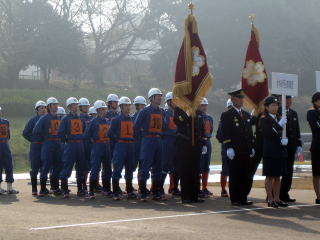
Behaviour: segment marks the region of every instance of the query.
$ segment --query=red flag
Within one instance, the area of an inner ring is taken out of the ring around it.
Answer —
[[[196,111],[202,99],[207,93],[212,83],[212,75],[209,73],[206,55],[198,34],[197,22],[194,16],[190,14],[185,21],[185,33],[184,38],[177,61],[175,78],[173,90],[174,102],[185,111],[187,111],[192,114]]]
[[[263,101],[269,94],[268,83],[268,79],[264,63],[260,54],[259,47],[259,34],[257,29],[252,25],[251,38],[248,47],[244,66],[242,74],[242,78],[241,85],[244,90],[245,94],[244,103],[244,107],[250,110],[255,110],[255,114],[260,114],[263,110]]]

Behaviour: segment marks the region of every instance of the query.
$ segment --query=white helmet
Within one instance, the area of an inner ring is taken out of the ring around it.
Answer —
[[[148,93],[148,98],[150,99],[152,96],[157,95],[162,95],[162,93],[160,89],[156,88],[151,88]]]
[[[119,101],[119,105],[126,104],[130,104],[131,106],[131,100],[127,97],[124,96],[120,98]]]
[[[44,101],[40,100],[35,103],[35,108],[37,111],[37,108],[41,106],[45,106],[46,108],[47,105]]]
[[[57,99],[53,97],[49,97],[51,98],[48,98],[46,102],[47,106],[51,104],[58,104],[59,103]]]
[[[111,101],[118,102],[119,100],[119,99],[117,95],[115,94],[109,94],[107,97],[107,102],[113,102]]]
[[[147,105],[146,100],[143,96],[137,96],[134,100],[133,104],[140,104]]]
[[[86,98],[80,98],[79,101],[79,106],[90,106],[89,100]]]
[[[89,116],[91,114],[97,114],[96,110],[94,106],[93,106],[91,107],[90,107],[88,112]]]
[[[166,102],[173,99],[173,93],[172,92],[168,92],[165,97],[165,100]]]
[[[98,100],[94,103],[94,107],[96,111],[97,110],[101,108],[107,108],[107,107],[106,103],[102,100]]]
[[[63,107],[59,106],[58,107],[57,114],[60,115],[66,115],[65,109]]]
[[[229,98],[226,103],[226,106],[227,108],[233,105],[233,104],[230,98]]]
[[[75,97],[71,97],[66,100],[66,105],[67,107],[72,104],[79,104],[79,102]]]
[[[203,98],[200,104],[203,105],[208,105],[208,101],[207,98]]]

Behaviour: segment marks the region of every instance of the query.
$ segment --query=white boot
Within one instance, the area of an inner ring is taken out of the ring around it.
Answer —
[[[12,183],[9,183],[8,181],[7,186],[7,194],[17,194],[20,192],[12,188]]]

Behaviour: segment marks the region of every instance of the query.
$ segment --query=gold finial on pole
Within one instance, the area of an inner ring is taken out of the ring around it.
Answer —
[[[254,14],[250,14],[252,15],[248,15],[250,16],[248,17],[250,21],[252,26],[254,25],[254,20],[255,22],[256,16]]]
[[[193,14],[194,5],[191,1],[188,6],[190,10],[191,14],[192,16]]]

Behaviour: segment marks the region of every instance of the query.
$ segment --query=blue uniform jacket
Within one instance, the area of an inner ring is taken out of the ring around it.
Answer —
[[[60,122],[60,121],[57,115],[53,116],[52,114],[48,113],[40,118],[36,124],[34,128],[32,133],[36,142],[42,142],[48,139],[48,138],[53,139],[59,139],[58,134],[58,130]]]
[[[139,135],[140,131],[142,133],[142,137],[149,135],[162,135],[163,131],[164,121],[164,113],[163,109],[159,108],[155,108],[151,105],[147,107],[146,107],[140,111],[134,123],[134,131],[136,135]]]
[[[0,118],[0,140],[2,141],[6,141],[10,139],[10,124],[8,120],[6,119]]]
[[[126,116],[121,113],[121,114],[116,117],[112,119],[110,127],[107,133],[107,136],[113,140],[116,141],[122,140],[123,141],[134,141],[134,137],[133,120],[131,116]]]
[[[33,134],[33,130],[37,122],[40,118],[40,117],[41,116],[37,115],[33,117],[27,122],[27,123],[24,129],[22,134],[25,139],[30,142],[36,142],[36,140]]]
[[[164,122],[164,126],[163,135],[166,136],[176,136],[177,130],[177,128],[174,122],[174,114],[172,110],[170,109],[166,109],[168,110],[165,110]]]
[[[86,125],[84,121],[85,120],[81,120],[79,115],[70,113],[68,114],[62,118],[58,131],[58,135],[60,138],[62,142],[67,142],[71,140],[82,140],[83,138],[83,134],[85,130]]]
[[[110,123],[106,118],[102,118],[98,116],[97,117],[92,119],[89,123],[87,128],[85,130],[84,135],[83,137],[88,140],[90,139],[93,142],[106,142],[110,139],[107,138],[107,130],[109,129]]]

